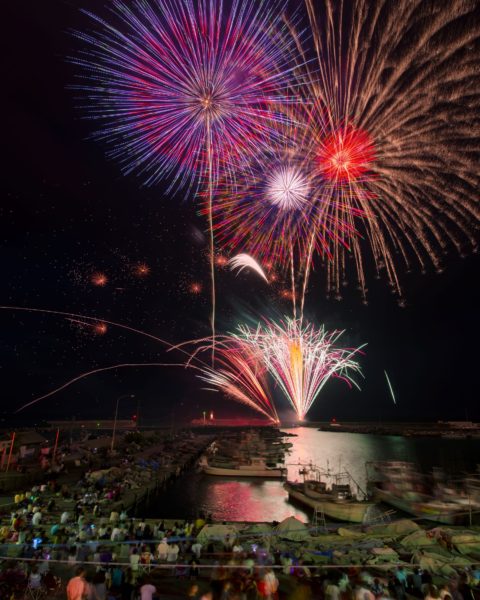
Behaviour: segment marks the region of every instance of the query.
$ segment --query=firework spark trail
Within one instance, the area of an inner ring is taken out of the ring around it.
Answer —
[[[236,256],[231,258],[228,263],[232,271],[233,270],[238,269],[238,274],[245,268],[251,269],[254,271],[268,283],[268,279],[259,263],[255,259],[249,255],[244,253],[241,253]]]
[[[276,424],[280,421],[274,404],[270,396],[266,376],[266,369],[263,363],[261,354],[249,344],[237,338],[224,335],[217,345],[216,364],[215,368],[206,367],[202,369],[203,373],[199,378],[236,401],[242,403],[259,412]],[[197,349],[196,354],[209,350],[209,342]]]
[[[389,389],[393,402],[395,405],[397,404],[393,389],[388,375],[385,369],[384,372],[385,376]]]
[[[15,306],[0,305],[0,310],[6,310],[33,313],[37,313],[64,317],[71,322],[94,327],[97,323],[103,325],[108,324],[130,332],[136,334],[149,338],[166,346],[170,349],[173,348],[172,344],[157,336],[130,326],[103,318],[93,317],[71,312]],[[24,405],[18,410],[22,410],[36,403],[41,400],[53,395],[80,380],[95,373],[133,366],[185,366],[185,363],[180,364],[170,363],[127,363],[105,367],[84,372],[53,390],[39,397]],[[190,356],[181,346],[174,347],[181,352]],[[199,368],[189,363],[188,367]]]
[[[339,204],[345,207],[344,214],[351,227],[360,228],[361,235],[348,236],[343,243],[331,236],[333,264],[328,266],[329,286],[337,292],[346,274],[345,252],[350,248],[361,289],[366,294],[365,266],[367,254],[371,253],[377,271],[384,271],[393,289],[402,293],[397,269],[400,262],[408,268],[416,261],[423,271],[429,263],[440,271],[443,254],[451,248],[462,254],[470,247],[477,248],[478,210],[477,192],[480,181],[478,176],[480,93],[477,85],[480,44],[477,5],[474,1],[450,0],[440,3],[426,3],[419,0],[401,0],[390,7],[386,1],[372,2],[360,0],[347,8],[344,2],[306,0],[318,62],[318,72],[304,75],[306,98],[317,98],[324,111],[313,109],[323,120],[310,119],[312,136],[317,138],[320,177],[324,190],[324,219],[335,215]]]
[[[273,422],[279,422],[278,415],[273,401],[270,396],[268,382],[266,378],[266,369],[261,351],[250,343],[233,335],[228,334],[216,337],[216,354],[217,358],[215,368],[211,367],[199,358],[202,354],[211,352],[212,337],[206,337],[187,341],[171,347],[169,351],[190,347],[194,348],[185,364],[187,368],[191,365],[192,361],[199,361],[198,369],[203,373],[198,377],[213,386],[213,390],[221,391],[231,398],[248,406],[261,413]]]
[[[39,402],[40,401],[52,396],[61,391],[69,387],[75,383],[83,379],[99,373],[126,368],[149,367],[167,367],[176,366],[185,367],[184,363],[176,364],[178,363],[121,363],[119,364],[96,368],[82,373],[69,380],[58,387],[41,396],[40,396],[25,404],[15,411],[17,413]]]
[[[268,322],[253,329],[243,326],[239,327],[237,336],[261,352],[269,372],[279,386],[297,414],[299,420],[303,420],[324,386],[331,377],[341,379],[349,385],[358,386],[350,373],[361,373],[359,364],[354,358],[364,346],[354,349],[337,348],[336,344],[343,332],[328,332],[322,327],[317,329],[311,324],[303,325],[300,320],[288,319],[284,322],[276,323]]]
[[[89,326],[98,323],[105,323],[133,333],[141,335],[167,346],[168,351],[178,350],[189,358],[183,363],[123,363],[92,369],[81,373],[51,391],[36,398],[20,407],[17,412],[29,407],[44,399],[50,397],[83,379],[102,372],[106,372],[123,368],[148,367],[179,367],[201,371],[203,381],[208,381],[218,389],[222,390],[230,397],[247,405],[265,415],[269,420],[278,422],[278,416],[268,393],[268,386],[265,381],[261,365],[254,360],[254,354],[249,346],[245,346],[243,354],[239,352],[240,342],[236,339],[233,344],[237,350],[236,356],[231,350],[233,346],[230,339],[230,349],[227,349],[228,336],[220,336],[219,341],[220,345],[219,370],[215,370],[199,358],[199,354],[207,349],[211,352],[212,337],[193,341],[199,346],[194,353],[186,351],[183,347],[193,342],[182,343],[174,346],[163,339],[133,327],[106,319],[62,311],[14,306],[0,306],[0,310],[8,310],[32,313],[37,313],[65,317],[68,321]]]
[[[99,317],[93,317],[76,313],[62,311],[16,306],[0,305],[0,310],[6,310],[33,313],[47,314],[65,317],[69,320],[78,320],[79,324],[81,320],[94,323],[102,323],[114,326],[127,331],[144,336],[171,348],[172,344],[159,337],[149,333],[124,324]]]

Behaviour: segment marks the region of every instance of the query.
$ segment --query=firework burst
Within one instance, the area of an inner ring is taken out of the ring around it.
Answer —
[[[341,210],[341,221],[349,225],[337,236],[330,236],[328,273],[329,287],[337,292],[351,270],[346,259],[351,256],[363,296],[366,292],[366,264],[372,255],[377,272],[384,271],[393,289],[402,294],[397,269],[401,263],[407,268],[417,261],[423,270],[430,264],[440,271],[443,254],[452,248],[462,253],[476,245],[479,212],[477,200],[479,183],[477,161],[479,149],[478,122],[480,95],[476,84],[479,46],[478,19],[474,16],[476,2],[449,0],[441,3],[401,0],[390,7],[388,3],[363,0],[350,4],[328,0],[306,0],[317,57],[313,72],[303,69],[305,104],[311,115],[306,124],[317,171],[318,196],[321,200],[314,225],[323,236],[324,223],[334,221]]]
[[[213,170],[213,181],[234,162],[241,161],[279,133],[278,123],[284,120],[283,113],[275,110],[282,97],[290,73],[292,43],[280,21],[283,9],[281,3],[234,0],[228,4],[220,0],[185,0],[181,2],[151,0],[144,2],[113,2],[109,21],[87,12],[97,26],[93,33],[76,32],[86,48],[71,60],[83,70],[85,81],[76,88],[82,90],[88,116],[102,124],[97,136],[111,143],[113,157],[118,159],[127,173],[136,170],[150,183],[155,183],[165,176],[172,176],[179,185],[191,182],[192,177],[206,178],[207,171]]]
[[[104,287],[106,286],[108,282],[108,278],[106,274],[102,272],[96,272],[91,275],[90,280],[92,284],[93,285],[97,287]]]
[[[133,267],[133,273],[136,277],[140,278],[144,278],[148,276],[149,275],[151,270],[149,266],[145,263],[139,263]]]
[[[284,322],[276,323],[268,322],[253,329],[243,326],[239,327],[238,337],[250,345],[262,355],[266,368],[279,386],[294,409],[299,420],[303,420],[326,383],[332,378],[341,379],[349,385],[357,385],[352,377],[352,373],[360,373],[360,367],[355,358],[362,348],[352,349],[338,348],[337,343],[343,332],[328,332],[322,327],[317,329],[311,324],[303,324],[301,320],[288,319]]]
[[[181,2],[166,0],[137,1],[130,5],[117,0],[113,2],[113,18],[111,24],[88,12],[100,30],[91,34],[77,33],[88,49],[72,60],[85,72],[87,83],[79,87],[87,94],[87,114],[103,123],[98,136],[112,143],[112,155],[120,161],[127,173],[137,169],[149,183],[155,183],[165,176],[173,177],[173,185],[205,181],[207,185],[210,240],[211,300],[212,304],[211,323],[213,340],[215,336],[215,252],[212,216],[214,190],[221,170],[232,175],[232,171],[279,132],[278,123],[284,120],[284,112],[274,110],[282,100],[282,90],[290,78],[292,41],[286,35],[286,26],[281,24],[282,5],[272,2],[233,0],[228,9],[222,0],[185,0]]]
[[[251,156],[244,169],[238,172],[235,181],[223,176],[217,187],[218,200],[213,207],[213,222],[217,243],[226,250],[247,253],[263,263],[273,263],[282,269],[289,265],[292,248],[302,254],[305,249],[305,240],[308,236],[311,216],[315,206],[314,185],[312,181],[312,168],[304,144],[301,108],[295,107],[293,101],[288,103],[287,114],[287,124],[283,126],[281,140],[277,135],[268,148],[262,148]],[[209,207],[205,202],[202,212],[206,214]]]

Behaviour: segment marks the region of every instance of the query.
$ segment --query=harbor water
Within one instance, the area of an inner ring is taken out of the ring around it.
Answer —
[[[426,473],[434,467],[439,467],[456,480],[468,472],[473,472],[480,461],[480,439],[447,439],[427,437],[405,437],[319,431],[315,428],[301,427],[282,430],[297,435],[286,439],[294,444],[285,458],[289,480],[302,481],[299,464],[312,463],[318,467],[336,472],[348,471],[360,488],[366,489],[366,466],[367,461],[402,460],[414,462]],[[292,515],[304,521],[309,520],[310,514],[300,506],[291,504],[280,480],[272,480],[222,477],[210,476],[191,470],[177,480],[149,504],[146,516],[154,518],[194,518],[200,511],[211,515],[214,521],[279,521]]]

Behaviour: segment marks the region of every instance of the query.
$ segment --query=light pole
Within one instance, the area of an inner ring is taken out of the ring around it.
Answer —
[[[133,398],[136,396],[133,394],[126,394],[117,398],[116,402],[116,406],[114,420],[112,433],[111,448],[111,452],[113,453],[115,441],[116,428],[117,422],[118,413],[119,401],[124,398],[131,397],[129,398]]]

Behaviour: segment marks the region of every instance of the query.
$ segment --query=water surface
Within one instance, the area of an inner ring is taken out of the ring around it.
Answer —
[[[441,467],[456,478],[466,471],[473,472],[480,459],[480,439],[408,438],[397,436],[382,436],[336,432],[322,432],[313,428],[302,427],[283,430],[298,435],[289,439],[293,444],[291,451],[285,458],[290,480],[301,480],[298,463],[312,463],[320,467],[338,471],[347,470],[363,489],[366,485],[365,462],[379,460],[406,460],[416,462],[423,470],[428,471],[433,467]],[[185,519],[196,516],[199,511],[208,512],[215,521],[279,521],[292,515],[304,521],[309,520],[310,512],[302,510],[301,506],[290,504],[281,480],[238,479],[209,476],[193,471],[182,476],[148,507],[148,517]]]

